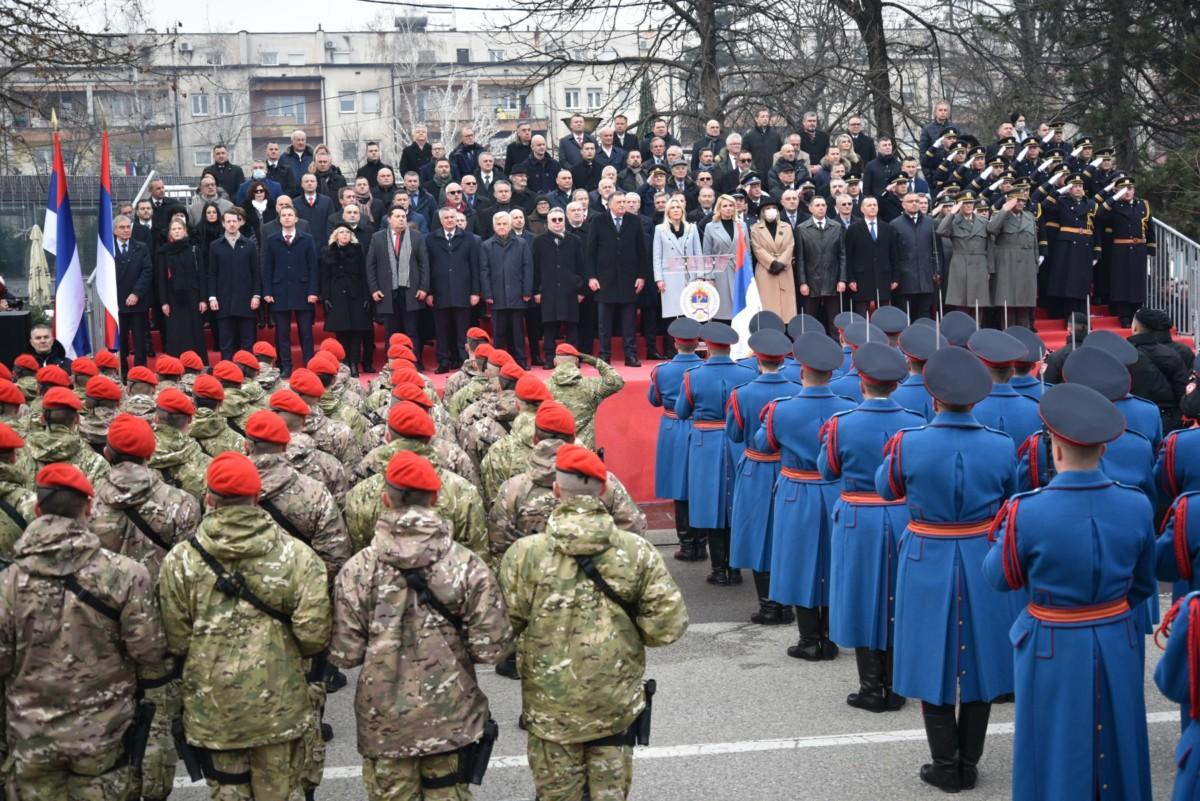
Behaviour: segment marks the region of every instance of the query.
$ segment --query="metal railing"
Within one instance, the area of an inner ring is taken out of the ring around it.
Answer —
[[[1200,287],[1200,244],[1155,218],[1153,222],[1156,244],[1155,253],[1149,259],[1146,305],[1165,311],[1174,321],[1178,333],[1195,337],[1200,330],[1200,307],[1191,291],[1192,287]]]

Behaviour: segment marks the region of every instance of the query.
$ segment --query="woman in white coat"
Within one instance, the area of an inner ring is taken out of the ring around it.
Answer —
[[[686,201],[681,197],[674,197],[668,201],[664,214],[663,222],[655,227],[653,242],[653,274],[662,305],[662,317],[665,324],[680,314],[677,298],[666,297],[667,287],[663,270],[674,257],[702,256],[701,238],[696,225],[686,220]],[[673,280],[672,291],[677,292],[683,287]],[[668,339],[666,346],[670,351],[672,342]]]
[[[737,218],[736,202],[728,195],[720,195],[714,203],[713,218],[705,227],[702,245],[702,251],[705,256],[736,255],[737,239],[737,228],[741,227],[746,249],[750,249],[750,238],[749,229],[745,222]],[[731,321],[733,301],[732,291],[734,271],[732,267],[712,275],[712,281],[716,287],[720,300],[720,308],[715,319],[727,322]]]

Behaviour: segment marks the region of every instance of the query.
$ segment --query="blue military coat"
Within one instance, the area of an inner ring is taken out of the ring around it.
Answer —
[[[675,405],[682,386],[684,372],[701,363],[701,359],[694,354],[679,353],[667,362],[656,365],[651,373],[648,389],[648,400],[651,405],[663,408],[664,412],[659,424],[655,456],[655,494],[659,499],[687,500],[687,452],[693,424],[688,420],[681,420],[675,413]]]
[[[1154,403],[1134,395],[1128,395],[1113,402],[1126,418],[1127,422],[1126,427],[1141,433],[1149,439],[1156,453],[1163,439],[1162,419],[1158,408]]]
[[[835,378],[830,382],[829,387],[834,394],[852,399],[857,403],[861,403],[863,399],[861,388],[861,379],[856,368],[852,365],[839,377]]]
[[[990,428],[1008,434],[1015,443],[1021,443],[1034,432],[1041,430],[1042,425],[1037,402],[1025,395],[1018,393],[1012,384],[994,384],[990,395],[974,407],[973,414],[977,421]]]
[[[1167,698],[1182,704],[1184,712],[1184,730],[1175,752],[1177,771],[1172,794],[1173,801],[1197,801],[1200,797],[1200,727],[1196,724],[1200,716],[1200,710],[1191,705],[1191,686],[1200,680],[1200,676],[1193,676],[1191,665],[1196,664],[1195,647],[1189,642],[1195,614],[1196,625],[1200,626],[1200,593],[1191,592],[1179,601],[1167,615],[1171,619],[1165,651],[1155,670],[1154,678],[1158,687]]]
[[[1163,499],[1172,499],[1184,492],[1200,490],[1200,428],[1192,428],[1172,432],[1166,436],[1159,451],[1154,468],[1155,484]]]
[[[1044,393],[1044,385],[1038,377],[1033,375],[1014,375],[1009,383],[1018,393],[1026,396],[1038,402]]]
[[[922,415],[927,420],[932,420],[934,416],[933,400],[925,386],[923,376],[919,374],[910,374],[896,389],[890,397],[904,408]]]

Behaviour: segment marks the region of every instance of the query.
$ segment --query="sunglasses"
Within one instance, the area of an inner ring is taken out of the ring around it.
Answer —
[[[262,188],[259,188],[254,191],[254,194],[267,194],[266,190]]]
[[[447,189],[446,194],[450,195],[451,194],[462,194],[462,190],[448,190]]]

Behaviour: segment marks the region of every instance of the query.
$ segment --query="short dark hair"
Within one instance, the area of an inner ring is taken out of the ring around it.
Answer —
[[[37,487],[37,502],[41,515],[54,515],[71,518],[78,518],[83,514],[89,499],[85,494],[68,488],[60,487]]]
[[[366,143],[366,147],[374,146],[378,146],[378,142],[374,141],[369,141],[367,142]]]
[[[59,408],[47,409],[43,408],[43,415],[47,425],[58,425],[69,426],[75,422],[78,418],[78,414],[75,410]]]
[[[391,500],[393,507],[415,506],[422,507],[433,507],[435,503],[436,493],[411,489],[405,489],[399,488],[385,482],[384,491]]]
[[[163,422],[175,429],[181,429],[191,421],[191,416],[182,413],[174,412],[170,412],[160,408],[156,410],[156,420]]]

